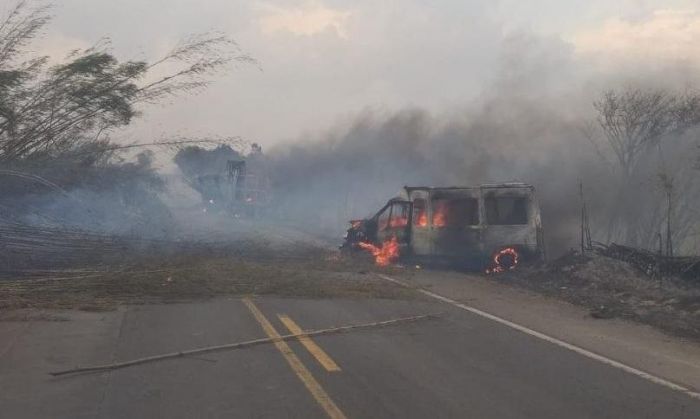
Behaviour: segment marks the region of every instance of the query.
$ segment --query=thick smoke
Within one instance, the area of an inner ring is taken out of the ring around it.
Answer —
[[[512,37],[504,48],[502,67],[480,97],[469,106],[447,115],[439,115],[417,108],[393,112],[367,110],[353,120],[337,126],[316,138],[276,148],[271,157],[277,197],[283,215],[307,226],[340,235],[348,219],[364,217],[376,211],[404,185],[454,186],[506,181],[521,181],[534,184],[538,192],[549,253],[553,256],[578,245],[581,207],[579,184],[583,182],[586,201],[591,211],[594,239],[624,241],[650,248],[658,230],[648,228],[662,224],[659,190],[655,187],[659,169],[659,157],[648,155],[622,209],[638,208],[631,227],[645,228],[645,238],[609,233],[612,205],[620,187],[615,170],[588,129],[595,120],[593,101],[607,88],[623,89],[633,85],[645,89],[677,87],[681,83],[666,72],[662,76],[639,72],[623,81],[619,74],[583,74],[569,46],[557,39],[538,39],[525,35]],[[669,155],[695,150],[687,136],[670,142]],[[685,179],[689,174],[689,164],[683,164]]]
[[[306,221],[307,226],[316,226],[331,233],[341,231],[348,219],[367,216],[396,194],[403,185],[455,186],[504,181],[523,181],[537,185],[548,235],[552,244],[567,243],[575,230],[578,207],[578,179],[581,174],[594,172],[597,162],[594,155],[586,150],[586,141],[577,131],[577,127],[551,109],[505,103],[498,106],[487,106],[477,114],[443,121],[421,110],[406,110],[390,115],[379,116],[366,114],[336,134],[309,144],[292,146],[272,154],[273,178],[285,214],[294,219]],[[543,143],[551,143],[543,154]]]
[[[581,204],[578,185],[582,182],[591,217],[594,240],[615,241],[652,248],[664,221],[663,193],[659,175],[662,171],[675,179],[675,236],[680,246],[689,246],[687,230],[696,227],[697,212],[693,212],[700,200],[694,164],[698,134],[691,131],[666,140],[664,150],[644,156],[633,182],[622,183],[599,138],[592,138],[588,129],[595,120],[593,101],[606,89],[623,89],[631,85],[652,89],[680,90],[687,85],[687,69],[659,68],[596,73],[561,39],[518,34],[504,41],[500,68],[486,84],[480,95],[447,112],[428,111],[418,106],[401,110],[369,109],[312,137],[286,143],[268,152],[269,174],[274,190],[270,221],[282,219],[339,241],[348,220],[373,214],[404,185],[455,186],[507,181],[523,181],[535,185],[539,197],[549,254],[553,256],[577,245]],[[213,200],[202,187],[194,193],[193,178],[221,176],[227,161],[241,156],[228,147],[207,152],[193,147],[182,151],[176,160],[180,169],[178,181],[164,181],[155,174],[149,157],[144,155],[134,163],[114,162],[69,169],[60,174],[45,170],[31,170],[61,185],[65,191],[47,193],[44,185],[24,190],[26,184],[7,184],[5,188],[18,195],[15,200],[8,192],[0,216],[29,224],[63,225],[113,233],[160,237],[179,237],[183,231],[229,231],[202,213],[201,203]],[[453,86],[435,83],[436,88],[449,89]],[[618,229],[620,220],[628,225]]]

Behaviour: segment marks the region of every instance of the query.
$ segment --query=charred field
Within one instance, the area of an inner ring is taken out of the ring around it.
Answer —
[[[117,305],[162,302],[175,302],[206,299],[218,296],[263,295],[291,296],[312,298],[333,297],[358,298],[416,298],[410,291],[377,281],[368,273],[376,268],[369,257],[348,257],[328,248],[301,242],[280,246],[263,238],[215,243],[142,243],[138,246],[123,246],[115,253],[104,252],[100,263],[63,265],[43,268],[4,270],[0,282],[0,311],[15,318],[17,309],[75,309],[91,311],[113,310]],[[384,268],[389,273],[396,268]]]

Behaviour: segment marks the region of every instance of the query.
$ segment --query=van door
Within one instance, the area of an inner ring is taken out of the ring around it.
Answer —
[[[430,203],[431,209],[432,255],[439,258],[448,258],[459,263],[468,263],[478,258],[481,252],[481,229],[479,213],[479,199],[475,196],[470,196],[451,194],[436,194],[431,197]]]
[[[395,200],[390,202],[376,215],[377,225],[377,237],[379,244],[389,240],[395,237],[404,250],[408,246],[410,239],[410,228],[412,208],[411,202]]]
[[[486,227],[484,231],[484,241],[486,253],[492,253],[506,247],[511,246],[534,251],[538,246],[538,231],[535,221],[536,215],[534,209],[532,198],[527,192],[508,190],[493,190],[484,192],[484,208]]]
[[[428,256],[432,253],[431,232],[429,217],[429,208],[427,194],[424,196],[419,196],[412,199],[412,213],[410,235],[411,233],[410,244],[413,256]]]

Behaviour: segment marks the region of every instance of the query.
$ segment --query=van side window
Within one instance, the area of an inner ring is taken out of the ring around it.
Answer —
[[[432,200],[433,217],[432,215],[432,223],[434,227],[457,227],[479,225],[478,200],[474,198],[462,198],[454,199],[436,198]]]
[[[488,224],[493,225],[524,225],[528,223],[527,214],[527,198],[523,197],[495,197],[491,196],[486,198],[485,202],[486,216]]]
[[[418,198],[413,200],[413,225],[419,227],[427,227],[428,223],[427,211],[426,206],[426,199]]]
[[[392,207],[390,223],[390,227],[395,228],[399,228],[408,226],[409,204],[402,202],[398,202],[393,204],[392,203]]]

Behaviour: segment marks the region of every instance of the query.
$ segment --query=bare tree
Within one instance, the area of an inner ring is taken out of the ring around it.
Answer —
[[[594,102],[594,107],[597,112],[596,124],[588,126],[584,132],[604,160],[612,163],[618,176],[612,179],[618,191],[612,201],[606,230],[607,240],[622,240],[629,244],[652,247],[662,229],[662,222],[666,222],[667,253],[673,253],[673,241],[681,242],[685,239],[683,231],[693,219],[687,215],[695,202],[695,187],[678,159],[687,150],[682,138],[689,128],[700,125],[700,95],[690,92],[678,94],[669,91],[634,88],[628,88],[620,91],[610,90],[603,93],[600,99]],[[664,149],[669,149],[676,160],[670,169],[666,162]],[[655,178],[661,188],[651,188]]]
[[[670,132],[675,126],[674,112],[677,99],[663,91],[647,91],[636,89],[619,92],[611,90],[604,93],[601,99],[593,103],[598,114],[597,121],[603,133],[608,146],[613,152],[617,162],[624,176],[630,176],[634,169],[640,155],[659,144],[662,137]]]

